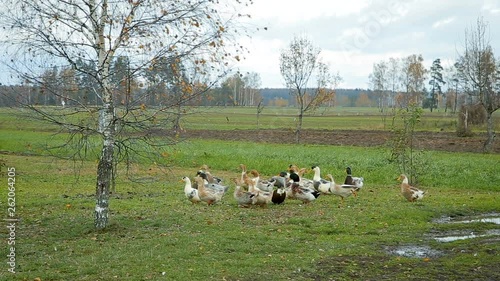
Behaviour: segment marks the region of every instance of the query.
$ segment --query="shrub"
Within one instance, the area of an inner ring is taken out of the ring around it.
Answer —
[[[457,135],[463,137],[472,136],[471,125],[481,125],[485,123],[487,116],[486,111],[481,104],[475,104],[473,105],[463,105],[460,110],[458,117]]]

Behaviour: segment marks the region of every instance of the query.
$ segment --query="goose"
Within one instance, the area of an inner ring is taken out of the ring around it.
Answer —
[[[357,186],[356,187],[356,191],[355,189],[353,196],[357,196],[357,191],[359,191],[363,186],[364,182],[364,178],[362,177],[354,177],[353,178],[351,169],[348,165],[348,167],[346,167],[346,174],[347,172],[346,178],[344,184]]]
[[[414,202],[418,200],[420,200],[424,197],[425,191],[423,191],[417,188],[412,186],[409,184],[407,176],[405,174],[401,174],[397,179],[398,181],[402,181],[400,187],[401,185],[401,194],[410,202]]]
[[[342,206],[344,202],[344,199],[354,194],[354,190],[357,188],[353,185],[348,185],[344,184],[340,185],[341,184],[336,184],[332,175],[328,174],[327,176],[332,184],[330,188],[330,193],[338,196],[341,197],[341,202]],[[340,208],[341,205],[337,206]]]
[[[198,194],[198,190],[193,188],[192,185],[190,178],[185,176],[186,177],[182,177],[181,181],[182,181],[185,183],[184,192],[185,195],[188,200],[194,204],[194,203],[198,203],[201,201],[199,196]]]

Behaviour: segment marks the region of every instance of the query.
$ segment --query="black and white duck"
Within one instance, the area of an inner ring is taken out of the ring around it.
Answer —
[[[287,197],[288,197],[302,201],[305,205],[315,200],[319,197],[320,193],[320,192],[317,191],[300,185],[300,178],[298,174],[296,173],[291,173],[289,178],[293,181],[287,192]]]
[[[346,167],[346,174],[347,172],[346,178],[344,182],[344,184],[350,185],[354,185],[356,188],[354,191],[354,196],[357,196],[357,192],[363,187],[364,183],[364,178],[362,177],[353,177],[351,168],[349,167],[350,166]]]

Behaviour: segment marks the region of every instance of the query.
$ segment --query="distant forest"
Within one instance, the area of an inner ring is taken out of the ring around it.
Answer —
[[[355,89],[336,89],[335,91],[336,95],[335,100],[335,106],[353,107],[358,106],[366,106],[364,107],[376,106],[375,99],[370,99],[373,95],[372,90],[362,89],[357,88]],[[283,88],[264,88],[259,90],[264,104],[269,105],[281,106],[284,104],[279,104],[280,100],[284,101],[288,104],[294,104],[293,96],[289,94],[289,89]]]
[[[205,97],[198,100],[187,103],[186,105],[193,105],[210,106],[219,105],[229,106],[233,105],[242,106],[256,106],[262,99],[262,104],[268,106],[291,106],[295,105],[294,95],[290,95],[289,89],[283,88],[273,88],[253,89],[250,93],[244,94],[234,94],[232,87],[221,86],[213,89],[205,94]],[[73,89],[69,91],[66,89],[59,89],[58,94],[53,96],[45,94],[42,87],[19,85],[17,86],[0,86],[0,106],[16,106],[16,101],[26,104],[39,105],[61,105],[61,100],[66,100],[66,104],[70,106],[73,102],[67,100],[76,100],[87,101],[83,104],[99,104],[98,99],[93,91],[91,92],[85,91],[86,87],[74,87],[78,90]],[[336,89],[335,99],[328,106],[357,107],[373,107],[377,106],[373,91],[364,89]],[[153,100],[146,104],[154,105],[161,101]],[[240,102],[243,100],[251,100],[251,102]],[[252,96],[252,99],[246,98],[246,96]],[[142,91],[136,88],[135,91]]]

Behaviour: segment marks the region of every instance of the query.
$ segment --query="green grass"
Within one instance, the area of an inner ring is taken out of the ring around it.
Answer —
[[[264,108],[259,118],[259,125],[257,125],[257,109],[252,107],[220,107],[216,108],[203,108],[190,113],[186,117],[183,121],[183,126],[187,129],[222,129],[231,130],[236,128],[241,129],[258,129],[295,128],[298,113],[296,108],[288,107],[283,108],[275,107]],[[312,115],[305,116],[303,120],[303,128],[308,129],[365,130],[388,130],[391,128],[392,116],[392,112],[382,114],[375,108],[342,108],[335,107],[320,109]],[[423,131],[435,131],[456,132],[457,118],[455,114],[440,112],[432,112],[424,111],[422,120],[417,129]],[[494,117],[497,131],[500,130],[500,112],[495,112]],[[473,131],[486,131],[486,126],[475,126]]]
[[[496,255],[488,254],[500,250],[497,244],[482,246],[478,242],[454,243],[455,247],[468,251],[472,248],[481,255],[474,257],[457,251],[427,263],[417,258],[401,258],[387,254],[384,247],[411,244],[430,244],[439,249],[446,249],[449,245],[435,244],[424,236],[437,226],[430,221],[442,215],[456,215],[498,211],[499,178],[492,178],[487,189],[488,181],[465,177],[453,180],[457,172],[446,172],[460,166],[456,154],[436,153],[435,159],[456,156],[448,161],[442,160],[445,169],[440,172],[442,178],[451,177],[448,181],[436,182],[429,177],[422,181],[422,187],[429,193],[424,201],[414,204],[404,202],[393,179],[395,171],[391,165],[381,165],[372,172],[363,165],[359,169],[368,180],[358,198],[348,198],[343,208],[338,208],[339,198],[324,195],[310,205],[302,205],[297,201],[287,201],[285,205],[246,209],[238,208],[231,194],[227,195],[222,203],[215,206],[191,205],[182,195],[182,184],[177,181],[183,175],[194,174],[199,163],[188,159],[186,163],[164,173],[152,164],[138,171],[138,176],[158,179],[142,185],[121,178],[118,183],[118,189],[111,202],[112,215],[110,228],[101,232],[94,231],[92,223],[95,163],[85,162],[77,181],[71,167],[71,162],[36,156],[3,156],[7,165],[16,167],[18,213],[22,220],[17,231],[18,243],[17,251],[18,273],[14,276],[0,273],[15,280],[31,280],[39,276],[42,280],[95,280],[99,279],[152,280],[307,280],[334,278],[338,280],[351,280],[362,273],[364,278],[373,279],[386,274],[393,280],[406,277],[396,268],[408,268],[420,263],[435,270],[431,263],[445,271],[458,268],[459,273],[471,277],[471,260],[481,263],[486,270],[499,260]],[[228,177],[238,176],[237,168],[231,165],[241,162],[255,163],[254,168],[269,165],[266,175],[282,168],[288,161],[278,160],[269,164],[254,155],[255,162],[244,161],[246,149],[253,147],[253,151],[274,150],[276,146],[247,144],[236,151],[238,145],[222,142],[226,149],[242,155],[241,159],[232,159],[206,142],[198,141],[177,148],[197,161],[212,160],[214,173]],[[308,147],[303,146],[299,155],[309,161],[322,151],[334,152],[341,160],[359,152],[357,148]],[[365,159],[372,158],[373,163],[384,161],[381,149],[365,149]],[[337,261],[342,268],[349,266],[344,272],[332,272],[335,265],[321,271],[323,264],[332,260]],[[462,157],[473,163],[485,155],[470,154]],[[205,153],[219,154],[219,159],[197,157]],[[490,167],[498,158],[492,157],[482,162]],[[425,270],[418,274],[432,279],[432,271]],[[394,272],[379,271],[385,265]],[[467,186],[453,186],[463,180]],[[477,176],[481,170],[469,168]],[[374,269],[373,274],[367,271],[366,266]],[[179,159],[190,157],[178,155]],[[417,268],[411,272],[423,271]]]
[[[294,129],[297,119],[297,109],[292,107],[267,107],[261,112],[257,125],[257,109],[253,107],[225,107],[203,108],[185,108],[185,115],[182,121],[182,126],[186,129],[215,129],[222,130],[245,129]],[[381,115],[376,108],[321,108],[312,115],[304,116],[303,129],[364,130],[387,130],[391,129],[392,116],[390,111]],[[456,132],[457,116],[450,113],[424,111],[422,120],[417,129],[423,131],[435,131]],[[14,109],[1,109],[0,114],[0,128],[11,130],[33,130],[37,131],[41,129],[38,123],[27,117],[30,113],[26,111],[20,112]],[[88,120],[88,114],[82,113],[77,113],[71,108],[64,109],[50,108],[48,110],[60,114],[68,114],[59,121],[66,120],[78,123],[81,118]],[[495,130],[500,132],[500,112],[495,112],[494,117]],[[43,131],[55,132],[59,129],[54,126],[49,126],[44,124]],[[487,129],[484,124],[480,126],[474,126],[473,131],[483,132]],[[156,118],[161,119],[166,117],[159,112]],[[96,119],[96,112],[91,112],[92,118]]]
[[[448,243],[438,243],[432,239],[432,233],[456,230],[479,231],[498,228],[491,224],[441,225],[432,221],[441,216],[458,216],[499,211],[500,181],[500,155],[427,151],[424,155],[428,168],[419,180],[419,187],[428,191],[423,201],[413,204],[402,199],[395,177],[399,174],[398,168],[387,161],[388,148],[341,147],[318,145],[287,145],[206,140],[190,140],[165,149],[162,157],[157,163],[141,161],[130,166],[134,175],[127,179],[125,168],[120,167],[116,193],[112,195],[110,225],[105,231],[94,231],[93,222],[96,164],[95,160],[75,162],[44,156],[32,147],[42,147],[52,134],[48,128],[11,117],[0,109],[1,150],[14,153],[0,155],[2,188],[0,198],[7,198],[7,167],[16,167],[16,213],[21,219],[16,228],[16,275],[6,272],[7,241],[3,239],[0,254],[4,268],[0,272],[0,280],[163,280],[465,280],[494,280],[500,278],[498,271],[500,245],[497,238],[484,238]],[[193,205],[184,198],[182,176],[193,176],[202,163],[210,165],[214,174],[222,176],[227,183],[240,172],[237,166],[241,163],[259,170],[264,177],[274,175],[292,163],[302,167],[320,166],[323,174],[332,173],[340,182],[344,177],[344,166],[351,165],[354,175],[365,176],[365,186],[358,197],[347,198],[344,206],[338,209],[339,197],[322,196],[308,206],[295,201],[286,201],[284,205],[261,208],[239,209],[232,195],[233,185],[221,204],[213,206]],[[388,253],[386,249],[402,245],[428,246],[443,252],[442,256],[427,259],[399,257]],[[2,225],[0,235],[7,237],[7,229]],[[61,141],[56,137],[51,141]]]

